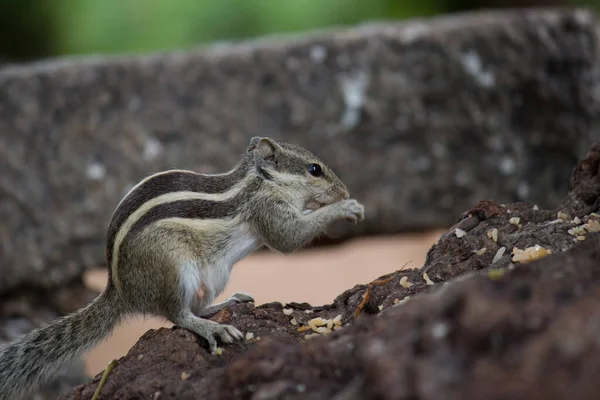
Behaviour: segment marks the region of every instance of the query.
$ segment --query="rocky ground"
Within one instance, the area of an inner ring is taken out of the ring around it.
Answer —
[[[527,203],[501,204],[483,200],[461,216],[455,225],[430,249],[425,266],[420,270],[400,269],[367,285],[357,285],[338,296],[332,304],[315,307],[308,304],[240,304],[214,315],[211,319],[234,325],[247,334],[246,341],[224,346],[221,355],[209,355],[205,341],[180,328],[151,330],[118,363],[102,389],[102,398],[121,399],[363,399],[531,399],[596,398],[600,385],[600,215],[596,214],[600,206],[600,145],[598,141],[574,171],[570,180],[570,192],[559,207],[548,211]],[[91,382],[75,389],[63,399],[90,399],[100,382],[100,374]]]

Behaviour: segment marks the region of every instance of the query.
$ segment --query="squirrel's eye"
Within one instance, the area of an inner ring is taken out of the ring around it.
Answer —
[[[322,170],[321,166],[318,164],[310,164],[308,167],[308,171],[311,175],[315,177],[319,177],[321,176],[323,171]]]

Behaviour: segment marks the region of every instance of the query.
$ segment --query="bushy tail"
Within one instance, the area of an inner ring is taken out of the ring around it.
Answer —
[[[73,361],[108,336],[121,318],[121,313],[113,287],[109,285],[103,293],[87,306],[70,315],[64,316],[47,325],[32,331],[9,344],[0,348],[0,400],[16,400],[35,389],[58,373],[63,366]]]

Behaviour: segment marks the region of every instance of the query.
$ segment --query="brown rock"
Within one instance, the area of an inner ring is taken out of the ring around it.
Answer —
[[[557,220],[555,212],[538,210],[524,203],[502,205],[481,201],[466,216],[477,220],[466,234],[458,236],[453,228],[430,250],[428,261],[422,270],[397,271],[369,284],[369,302],[382,307],[365,307],[354,321],[353,315],[366,295],[367,285],[358,285],[342,294],[330,305],[309,308],[305,305],[287,314],[277,302],[254,308],[250,303],[230,307],[231,323],[244,332],[252,332],[260,341],[253,340],[226,345],[222,356],[209,356],[204,340],[187,331],[177,328],[149,331],[119,363],[101,392],[108,398],[150,398],[158,392],[161,399],[388,399],[533,399],[596,398],[600,376],[600,269],[600,232],[590,228],[583,241],[574,238],[572,229],[600,219],[594,215],[583,215],[572,201],[570,212],[581,215],[578,220]],[[569,200],[585,189],[577,185],[593,186],[596,199],[580,203],[586,210],[600,198],[600,176],[586,174],[587,166],[600,163],[599,141],[572,174]],[[340,314],[343,329],[309,340],[304,329],[312,318],[335,319]],[[552,254],[529,262],[510,261],[512,246],[524,248],[538,244],[552,250]],[[92,383],[74,389],[65,399],[88,399],[101,379],[99,374]],[[487,232],[495,227],[499,231],[498,244],[488,237]],[[491,261],[500,245],[509,249],[495,262]],[[474,253],[483,245],[491,247],[483,254]],[[190,374],[186,381],[177,378],[183,373]]]
[[[600,206],[600,181],[599,177],[600,173],[600,146],[594,145],[589,151],[586,157],[575,169],[572,173],[570,179],[570,184],[571,188],[566,199],[562,203],[560,208],[565,212],[580,216],[598,209]]]
[[[145,175],[169,168],[186,168],[206,172],[222,171],[232,166],[253,135],[261,134],[296,143],[319,153],[345,180],[354,196],[366,204],[366,223],[332,230],[341,238],[364,233],[391,233],[405,230],[447,226],[463,210],[480,199],[491,198],[501,203],[527,199],[543,208],[556,206],[567,190],[567,179],[578,158],[598,135],[597,68],[598,49],[595,15],[581,10],[517,11],[457,15],[402,23],[377,24],[289,39],[256,41],[189,52],[137,57],[60,60],[0,68],[0,272],[0,293],[19,286],[53,288],[81,275],[83,269],[104,264],[105,231],[112,211],[129,188]]]

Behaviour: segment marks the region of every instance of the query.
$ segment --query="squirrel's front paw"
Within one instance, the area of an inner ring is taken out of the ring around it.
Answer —
[[[340,203],[340,208],[341,206],[343,218],[351,222],[356,223],[364,220],[364,206],[357,201],[358,200],[351,199],[345,200]]]

